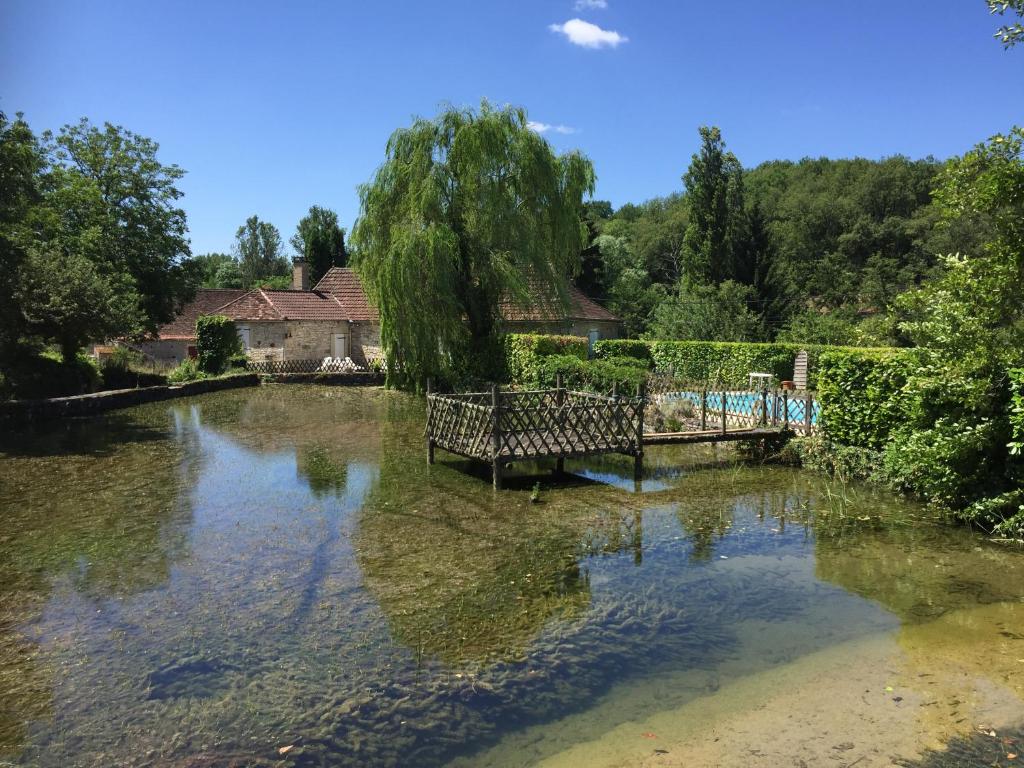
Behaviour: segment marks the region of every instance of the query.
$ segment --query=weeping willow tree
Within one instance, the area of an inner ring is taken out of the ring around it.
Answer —
[[[381,339],[388,362],[389,382],[420,387],[428,376],[439,376],[452,382],[495,375],[501,303],[511,301],[527,306],[536,299],[566,303],[568,277],[576,268],[588,234],[581,219],[583,195],[592,193],[595,179],[591,162],[577,151],[556,156],[547,142],[528,127],[523,109],[493,107],[484,101],[479,110],[448,108],[432,120],[418,119],[409,127],[397,130],[388,141],[385,161],[371,182],[360,187],[361,213],[353,232],[357,269],[381,316]]]

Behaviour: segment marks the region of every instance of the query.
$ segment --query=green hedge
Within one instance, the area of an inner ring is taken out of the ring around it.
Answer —
[[[889,350],[858,350],[834,348],[821,352],[817,362],[818,381],[817,392],[821,404],[820,425],[829,439],[841,444],[879,450],[884,447],[893,429],[906,423],[909,418],[909,401],[903,391],[913,367],[913,354],[905,351]]]
[[[650,346],[652,357],[658,370],[671,371],[679,378],[696,382],[708,382],[733,387],[747,386],[750,372],[763,372],[773,374],[779,381],[793,379],[795,357],[803,347],[799,345],[729,342],[665,341],[651,341]]]
[[[536,387],[541,385],[541,365],[544,359],[553,356],[569,356],[585,362],[588,356],[588,340],[584,337],[532,334],[507,334],[503,339],[504,360],[506,376],[513,383],[523,386]]]
[[[648,375],[645,367],[628,364],[618,364],[611,360],[582,360],[575,356],[567,355],[554,355],[542,358],[538,368],[538,386],[542,388],[551,388],[555,386],[558,375],[562,377],[563,386],[574,389],[607,393],[617,384],[622,395],[632,395]]]
[[[594,357],[598,359],[621,358],[631,358],[642,363],[649,368],[654,367],[654,359],[651,352],[650,343],[642,340],[626,339],[610,339],[597,341],[594,346]]]

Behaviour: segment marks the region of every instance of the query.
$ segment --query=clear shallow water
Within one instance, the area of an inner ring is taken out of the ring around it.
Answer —
[[[781,468],[734,465],[726,448],[658,449],[648,453],[644,482],[632,482],[632,460],[609,457],[567,466],[580,474],[553,488],[536,466],[498,495],[490,490],[486,472],[440,452],[440,464],[425,467],[420,402],[402,395],[371,390],[271,386],[152,405],[20,435],[4,435],[0,446],[0,763],[50,765],[525,765],[551,759],[637,723],[708,702],[742,710],[755,682],[843,649],[891,641],[911,676],[949,680],[953,694],[935,705],[920,700],[932,740],[971,728],[984,696],[1013,707],[1024,688],[1024,555],[935,522],[926,510],[866,489],[828,487],[820,477]],[[845,671],[844,682],[857,686],[876,672],[868,660]],[[623,754],[627,764],[655,747],[643,740]],[[529,504],[529,490],[538,476],[544,485],[541,504]]]

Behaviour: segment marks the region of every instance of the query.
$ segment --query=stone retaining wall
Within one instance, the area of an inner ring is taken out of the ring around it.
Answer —
[[[309,373],[297,373],[265,374],[261,376],[263,381],[269,383],[293,383],[316,384],[348,386],[366,386],[383,385],[385,379],[384,374],[372,372],[337,373],[311,372]]]
[[[0,402],[0,423],[21,423],[90,415],[141,404],[235,388],[260,386],[260,378],[255,374],[238,374],[211,379],[207,379],[175,385],[159,386],[107,391],[75,396],[47,399]]]

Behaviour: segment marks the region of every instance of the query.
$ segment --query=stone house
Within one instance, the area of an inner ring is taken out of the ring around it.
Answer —
[[[198,316],[215,314],[227,316],[234,321],[247,355],[256,360],[292,361],[297,360],[321,360],[325,357],[349,358],[362,366],[381,354],[379,313],[368,297],[356,272],[350,268],[334,267],[310,290],[306,263],[298,262],[293,267],[293,288],[240,290],[199,289],[193,302],[186,306],[174,321],[160,328],[156,339],[137,345],[142,352],[158,360],[173,364],[195,354],[195,323]],[[621,334],[621,320],[588,298],[574,286],[570,286],[568,312],[552,301],[537,301],[528,308],[507,301],[500,306],[505,328],[510,332],[569,334],[588,337],[592,343],[600,338],[618,338]],[[545,296],[545,291],[538,289],[534,295]]]

